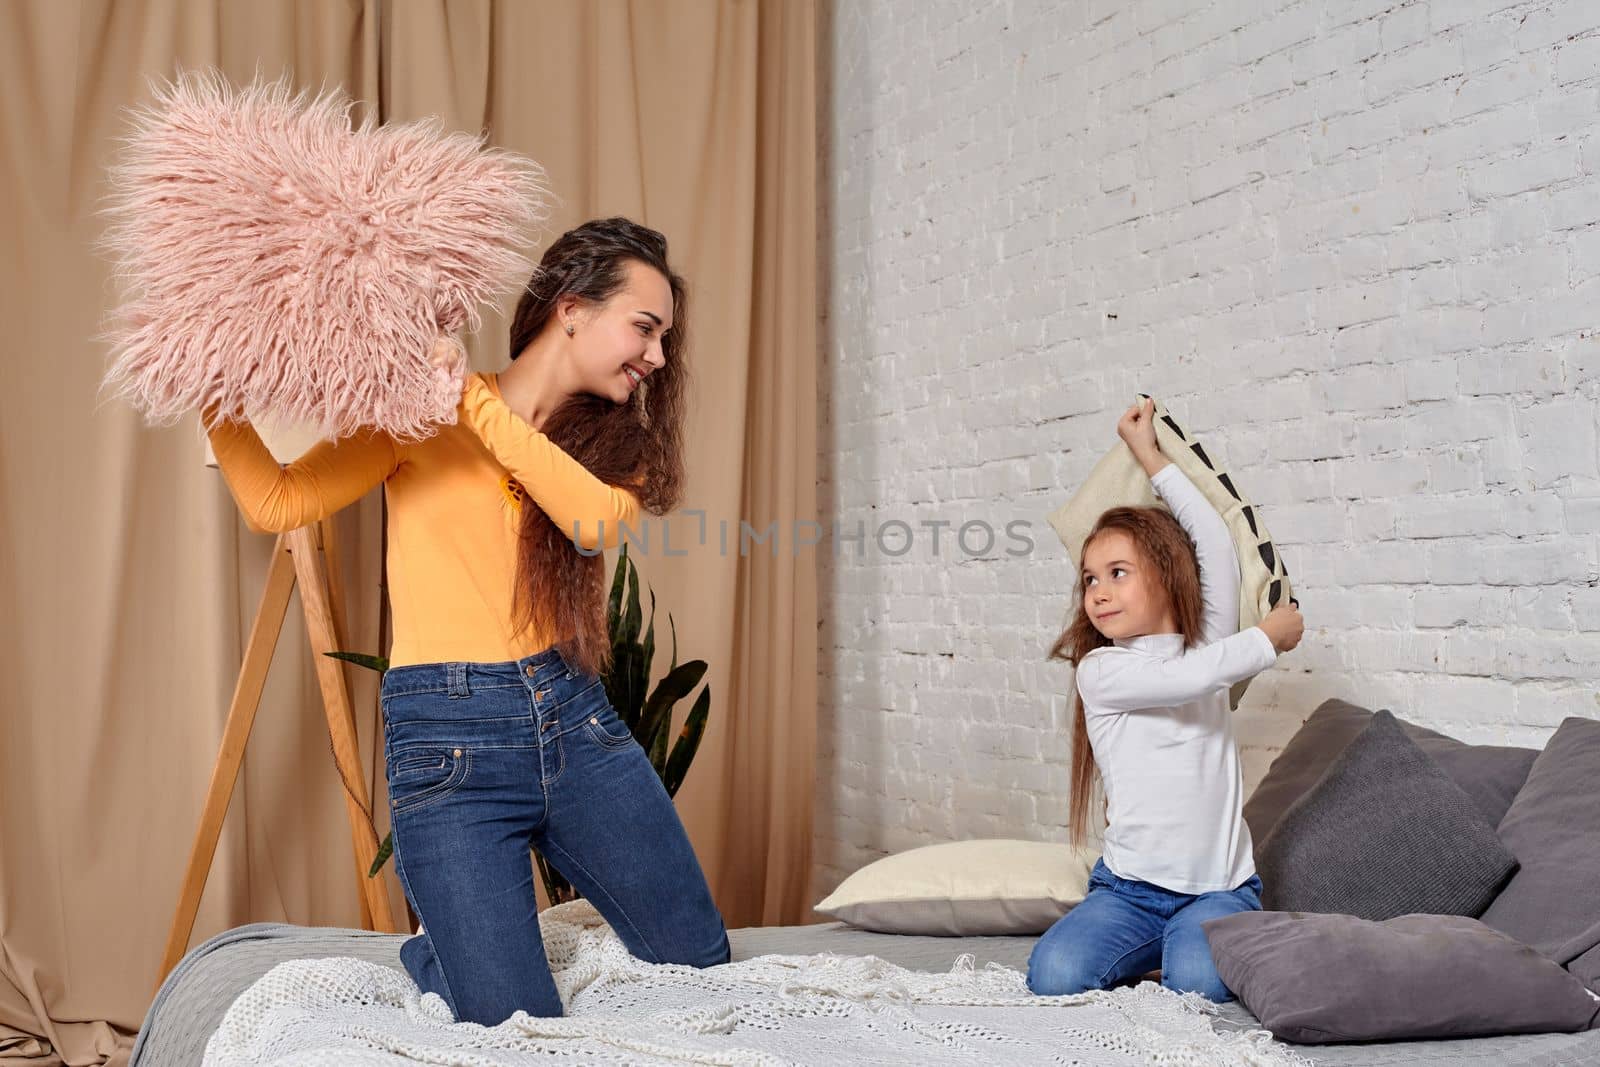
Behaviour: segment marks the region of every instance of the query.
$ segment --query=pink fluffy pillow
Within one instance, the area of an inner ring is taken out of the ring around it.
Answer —
[[[307,425],[334,439],[373,426],[402,439],[420,439],[454,418],[465,362],[435,367],[428,358],[435,338],[480,325],[478,307],[519,287],[532,266],[523,251],[546,211],[542,169],[527,159],[485,147],[482,138],[444,133],[438,120],[351,129],[348,98],[338,92],[292,96],[285,81],[235,90],[219,75],[190,73],[157,88],[154,103],[134,113],[134,128],[112,173],[107,244],[127,291],[108,332],[114,355],[106,383],[159,424],[208,405]]]

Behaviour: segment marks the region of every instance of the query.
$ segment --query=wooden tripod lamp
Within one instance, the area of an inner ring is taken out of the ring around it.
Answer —
[[[228,807],[293,590],[298,583],[326,717],[334,764],[342,780],[350,826],[363,927],[397,933],[384,880],[367,876],[379,846],[358,749],[356,725],[342,663],[324,654],[342,649],[342,609],[336,592],[340,587],[332,517],[277,536],[261,599],[244,655],[200,822],[192,845],[182,889],[171,924],[157,986],[186,952]],[[262,437],[280,463],[300,455],[316,438],[302,430],[263,427]],[[216,465],[207,446],[208,465]]]

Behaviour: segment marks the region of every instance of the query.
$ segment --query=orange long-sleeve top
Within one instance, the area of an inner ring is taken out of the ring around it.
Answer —
[[[559,529],[586,550],[617,545],[620,523],[636,528],[640,505],[634,493],[600,480],[503,403],[495,374],[473,374],[466,381],[455,424],[420,442],[402,442],[378,432],[318,444],[292,463],[281,467],[249,423],[222,422],[208,432],[218,464],[251,529],[264,532],[293,530],[346,507],[382,481],[389,501],[387,567],[395,637],[389,657],[392,666],[436,662],[499,662],[527,657],[566,636],[516,630],[513,611],[521,510],[528,500],[548,513]]]

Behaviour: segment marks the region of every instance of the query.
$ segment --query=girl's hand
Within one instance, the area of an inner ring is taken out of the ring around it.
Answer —
[[[1157,443],[1154,427],[1154,399],[1146,398],[1130,406],[1118,422],[1118,434],[1127,445],[1135,458],[1148,476],[1154,478],[1169,462],[1162,454]]]
[[[1287,603],[1281,603],[1276,607],[1260,622],[1259,627],[1268,636],[1274,647],[1280,654],[1291,650],[1298,645],[1303,635],[1304,623],[1297,601],[1291,600]]]
[[[1137,458],[1159,453],[1154,428],[1154,399],[1146,398],[1133,404],[1121,417],[1117,425],[1118,435],[1129,447]]]

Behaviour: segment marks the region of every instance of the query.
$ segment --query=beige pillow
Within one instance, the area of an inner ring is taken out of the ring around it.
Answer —
[[[1222,516],[1235,542],[1241,569],[1240,631],[1256,625],[1276,604],[1294,595],[1283,560],[1270,538],[1262,518],[1226,472],[1219,470],[1200,443],[1182,430],[1158,399],[1155,404],[1157,442],[1163,454],[1182,471]],[[1166,506],[1154,492],[1149,478],[1126,444],[1120,441],[1098,462],[1076,494],[1047,518],[1070,553],[1075,575],[1081,564],[1083,542],[1103,512],[1116,506]],[[1231,705],[1236,709],[1249,683],[1248,679],[1232,687]]]
[[[814,910],[862,929],[888,933],[954,936],[977,935],[1032,935],[1042,933],[1084,897],[1090,872],[1101,850],[1022,840],[972,840],[917,848],[883,858],[853,873]]]

